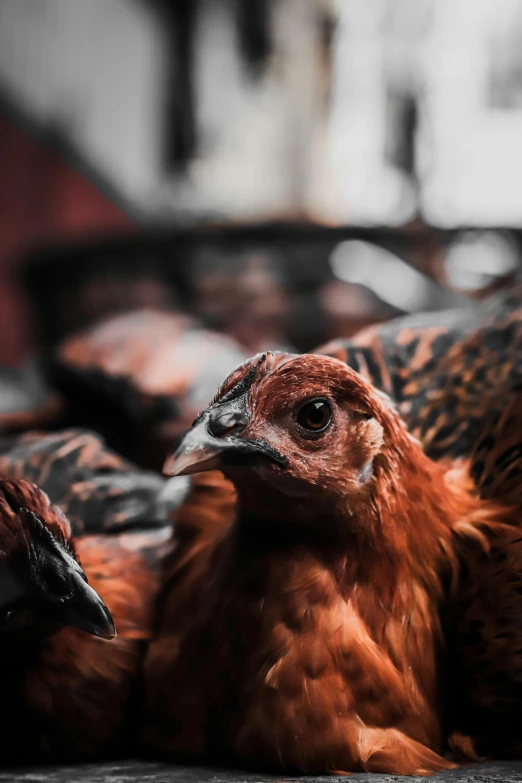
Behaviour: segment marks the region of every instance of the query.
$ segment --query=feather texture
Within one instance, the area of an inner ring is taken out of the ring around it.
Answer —
[[[238,492],[234,516],[209,514],[192,494],[180,513],[190,520],[167,566],[156,635],[146,660],[147,708],[145,744],[172,757],[213,758],[243,764],[313,773],[365,771],[423,775],[452,765],[439,754],[444,749],[441,606],[467,602],[462,560],[476,547],[481,554],[488,550],[487,531],[500,535],[510,520],[509,510],[470,491],[471,483],[464,467],[447,468],[430,460],[390,405],[368,382],[334,358],[269,354],[246,363],[228,378],[211,406],[196,421],[189,437],[178,445],[174,460],[198,438],[198,454],[221,454],[223,470]],[[284,465],[272,460],[268,451],[255,462],[231,459],[242,442],[262,437],[287,459]],[[237,393],[246,397],[244,428],[216,434],[211,423],[237,402]],[[332,416],[320,433],[304,430],[302,411],[313,400],[327,401]]]
[[[413,434],[421,440],[427,453],[434,459],[470,456],[492,408],[521,381],[522,353],[522,285],[516,280],[510,287],[495,293],[486,300],[472,303],[468,308],[398,318],[376,327],[370,327],[349,340],[337,340],[317,349],[317,353],[332,356],[344,361],[392,398]]]
[[[131,752],[135,727],[138,678],[151,629],[161,556],[166,552],[169,528],[108,536],[90,536],[73,540],[68,519],[40,488],[24,479],[4,478],[0,480],[0,689],[3,697],[0,712],[0,759],[4,762],[69,761]],[[84,632],[113,635],[113,620],[119,635],[112,642]]]

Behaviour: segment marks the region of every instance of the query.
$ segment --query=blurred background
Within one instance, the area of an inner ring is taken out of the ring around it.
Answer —
[[[191,399],[190,411],[198,409],[242,356],[266,349],[310,350],[318,344],[401,314],[457,307],[495,288],[520,267],[522,238],[522,4],[517,0],[133,0],[0,0],[0,374],[0,410],[8,427],[15,412],[54,409],[47,389],[55,357],[85,369],[94,366],[119,379],[139,374],[139,394]]]

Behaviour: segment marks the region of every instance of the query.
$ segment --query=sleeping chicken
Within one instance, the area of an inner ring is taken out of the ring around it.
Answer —
[[[0,482],[0,589],[2,651],[0,727],[0,762],[62,761],[111,755],[128,750],[133,728],[132,709],[136,695],[136,682],[150,628],[156,578],[150,539],[148,560],[143,558],[127,533],[116,536],[89,536],[72,543],[70,524],[63,514],[40,489],[27,481],[4,478]],[[98,595],[102,595],[108,609]]]
[[[368,328],[349,340],[337,340],[317,349],[317,353],[332,356],[344,361],[392,398],[412,433],[421,440],[427,453],[434,459],[468,456],[476,444],[493,405],[522,381],[522,283],[514,282],[510,287],[495,293],[486,300],[472,303],[466,308],[397,318],[382,325]]]
[[[220,469],[234,483],[237,494],[235,513],[209,517],[193,508],[179,548],[169,557],[155,636],[146,660],[147,710],[144,737],[146,746],[174,758],[208,759],[317,774],[363,770],[402,774],[424,774],[451,766],[440,754],[443,749],[441,652],[443,645],[440,610],[450,588],[464,591],[461,560],[469,547],[489,548],[483,531],[508,531],[509,511],[470,492],[467,480],[428,459],[385,397],[343,363],[327,357],[268,354],[249,361],[229,377],[213,402],[198,418],[165,465],[171,476]]]

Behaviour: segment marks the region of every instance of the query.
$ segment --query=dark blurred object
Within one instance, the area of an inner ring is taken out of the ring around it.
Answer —
[[[258,76],[262,71],[266,61],[272,49],[270,22],[271,5],[270,0],[251,0],[247,4],[241,0],[235,0],[237,25],[240,50],[248,67],[254,75]]]
[[[285,275],[284,262],[278,249],[257,247],[232,249],[228,252],[218,248],[209,247],[195,252],[191,273],[195,301],[194,305],[196,313],[208,325],[231,336],[246,348],[249,354],[267,350],[293,350],[288,344],[289,323],[291,314],[291,296]]]
[[[122,237],[114,240],[79,242],[62,246],[54,245],[30,256],[22,265],[23,284],[28,291],[40,347],[47,348],[56,343],[65,335],[96,322],[109,315],[142,307],[170,308],[187,292],[183,274],[175,274],[179,264],[174,265],[173,279],[169,278],[165,249],[157,249],[154,244]]]
[[[198,25],[201,21],[202,3],[198,0],[148,0],[148,4],[154,7],[159,11],[162,28],[166,39],[166,76],[167,82],[165,90],[165,142],[164,159],[166,172],[183,172],[191,161],[198,156],[200,142],[198,124],[197,99],[195,88],[196,53]],[[250,73],[256,76],[260,75],[271,50],[270,7],[268,0],[249,0],[248,4],[241,0],[230,0],[234,7],[238,36],[239,50]]]
[[[336,336],[346,336],[371,323],[377,323],[399,313],[441,309],[463,305],[475,291],[451,292],[444,267],[447,249],[460,232],[438,231],[419,222],[397,230],[377,228],[330,228],[307,223],[270,223],[240,226],[204,225],[174,229],[169,232],[149,232],[133,238],[121,237],[42,248],[25,257],[22,266],[22,282],[28,294],[41,348],[50,349],[70,333],[112,314],[148,307],[195,313],[208,327],[225,331],[243,344],[248,352],[279,348],[305,350]],[[522,232],[508,232],[519,260]]]
[[[412,434],[421,441],[432,459],[464,457],[469,455],[493,410],[522,382],[522,281],[518,281],[482,301],[473,301],[466,307],[445,311],[418,314],[395,319],[381,326],[369,328],[347,341],[338,340],[322,347],[317,351],[339,358],[369,379],[395,401]]]
[[[167,83],[165,91],[165,112],[166,116],[164,161],[166,171],[183,170],[191,159],[196,156],[198,140],[197,135],[195,106],[196,98],[194,91],[194,65],[196,21],[199,8],[199,0],[149,0],[150,4],[156,7],[160,12],[163,30],[167,38],[166,55],[167,59],[166,72]]]
[[[36,484],[49,495],[52,502],[59,505],[70,521],[75,535],[88,533],[117,532],[128,530],[157,528],[169,524],[170,514],[182,499],[186,482],[168,482],[157,474],[141,470],[106,447],[102,438],[95,433],[77,429],[45,434],[32,432],[21,435],[0,437],[0,472],[14,478],[23,478]]]
[[[57,421],[61,411],[61,402],[57,394],[50,389],[36,362],[31,360],[18,368],[0,367],[0,432],[13,432],[50,426]]]
[[[189,427],[196,415],[213,398],[222,380],[247,356],[237,344],[223,335],[204,329],[194,320],[181,314],[150,310],[141,310],[115,316],[68,338],[58,347],[50,368],[50,377],[63,396],[66,406],[67,424],[77,426],[87,426],[101,432],[112,447],[144,466],[160,469],[167,450],[175,437]]]

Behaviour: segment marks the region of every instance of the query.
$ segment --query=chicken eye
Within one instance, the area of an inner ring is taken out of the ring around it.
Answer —
[[[326,429],[330,423],[332,418],[332,413],[330,405],[325,399],[317,399],[308,402],[299,409],[296,420],[300,427],[312,432],[320,432]]]

